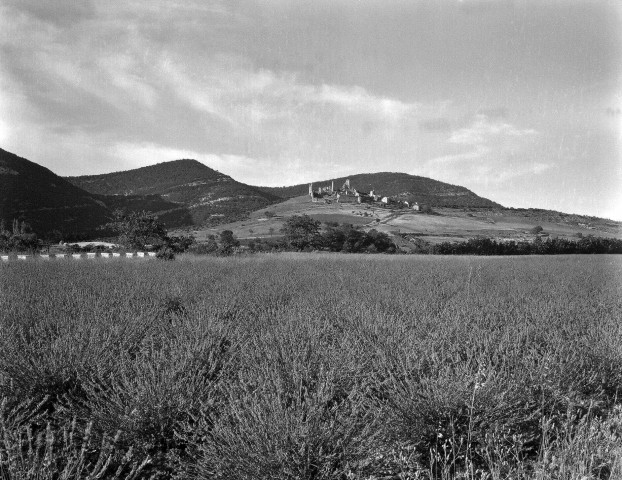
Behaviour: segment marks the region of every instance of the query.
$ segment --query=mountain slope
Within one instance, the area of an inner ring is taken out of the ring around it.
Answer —
[[[256,210],[281,200],[279,196],[236,181],[230,177],[210,168],[195,160],[182,159],[126,171],[97,175],[73,177],[66,177],[69,182],[91,193],[110,196],[147,195],[157,195],[173,205],[168,208],[154,211],[168,227],[187,225],[215,224],[237,219],[252,211]]]
[[[334,188],[338,190],[348,178],[352,188],[367,192],[373,189],[378,194],[391,197],[397,197],[432,206],[443,207],[461,207],[498,208],[502,205],[477,195],[464,187],[449,184],[428,178],[401,173],[385,172],[360,174],[314,182],[314,187],[330,185],[334,180]],[[257,187],[265,192],[287,198],[308,194],[308,183],[286,187]]]
[[[46,168],[0,148],[0,218],[8,226],[16,219],[26,221],[39,235],[56,229],[66,234],[79,234],[93,232],[108,219],[109,211],[106,205],[98,196],[90,194],[58,176]]]

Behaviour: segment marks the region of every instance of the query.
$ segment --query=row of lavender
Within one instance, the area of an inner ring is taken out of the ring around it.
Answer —
[[[156,256],[156,252],[128,252],[124,253],[114,252],[106,253],[108,252],[101,252],[97,253],[93,252],[82,254],[83,253],[66,254],[45,254],[29,255],[25,254],[11,255],[0,255],[1,261],[19,260],[40,259],[44,260],[69,258],[76,259],[80,259],[85,258],[89,259],[98,258],[118,258],[122,257],[137,258],[147,258]]]

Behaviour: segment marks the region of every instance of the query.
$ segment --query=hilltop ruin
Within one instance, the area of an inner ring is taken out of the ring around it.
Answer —
[[[398,205],[404,207],[411,208],[416,211],[421,210],[419,205],[416,201],[411,205],[406,201],[402,201],[386,196],[380,195],[372,189],[367,193],[359,190],[351,186],[350,179],[346,179],[342,186],[337,190],[335,190],[333,180],[330,185],[324,186],[319,186],[315,190],[312,183],[309,184],[309,195],[312,202],[317,202],[322,200],[326,203],[341,203],[339,204],[366,203],[370,204],[379,203],[385,205]]]

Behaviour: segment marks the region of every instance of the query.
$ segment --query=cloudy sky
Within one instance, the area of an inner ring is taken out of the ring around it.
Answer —
[[[116,1],[0,0],[0,146],[64,175],[107,173],[180,158],[194,158],[245,183],[277,186],[361,172],[400,171],[462,185],[487,198],[513,207],[541,207],[622,219],[622,10],[620,1],[472,0],[451,1],[329,0]]]

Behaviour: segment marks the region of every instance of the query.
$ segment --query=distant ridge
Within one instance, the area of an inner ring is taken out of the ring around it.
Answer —
[[[196,160],[190,159],[180,159],[160,163],[144,167],[104,174],[64,177],[71,183],[90,192],[105,195],[122,195],[161,194],[170,190],[174,190],[182,185],[195,181],[224,182],[233,181],[230,177],[206,166]]]
[[[94,194],[118,197],[156,195],[170,204],[168,208],[155,211],[163,222],[169,227],[215,224],[225,223],[239,219],[251,212],[282,200],[279,196],[239,182],[193,159],[181,159],[130,170],[97,175],[65,177],[72,184]]]
[[[330,185],[333,181],[336,188],[340,187],[348,178],[352,187],[362,191],[368,192],[373,189],[377,193],[384,196],[397,197],[421,204],[440,207],[465,207],[488,208],[504,208],[499,204],[479,196],[464,187],[453,185],[424,177],[394,172],[379,172],[375,173],[358,174],[313,182],[314,187]],[[291,198],[308,193],[308,183],[284,187],[256,187],[266,192],[285,198]]]

